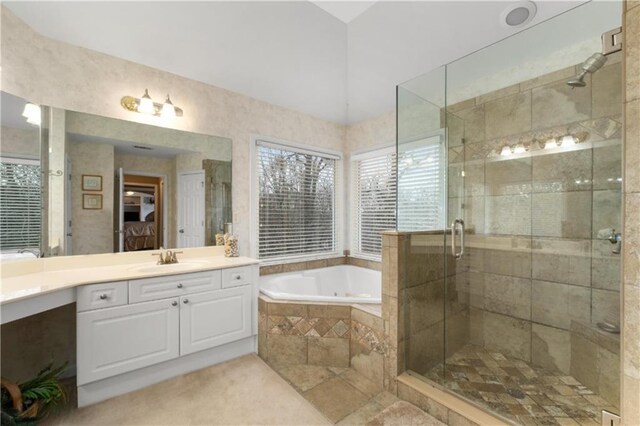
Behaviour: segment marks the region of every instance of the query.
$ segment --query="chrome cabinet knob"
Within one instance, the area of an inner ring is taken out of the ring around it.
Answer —
[[[183,288],[183,284],[181,283],[180,282],[177,286],[177,288]]]
[[[103,294],[105,293],[101,294],[100,294],[99,298],[102,300],[106,300],[108,296],[106,295],[108,294]]]
[[[241,279],[241,275],[236,275],[235,278],[236,280],[240,280]]]
[[[184,299],[183,302],[185,304],[189,303],[188,299]]]
[[[174,301],[170,304],[173,306],[177,306],[178,304],[178,302],[176,301]]]

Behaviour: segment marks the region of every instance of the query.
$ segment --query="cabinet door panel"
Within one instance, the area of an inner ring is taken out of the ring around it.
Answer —
[[[79,313],[77,317],[77,381],[80,385],[137,369],[179,357],[179,327],[180,311],[177,298],[163,300]]]
[[[251,322],[251,285],[181,297],[180,324],[180,354],[184,355],[228,343],[250,336],[252,331]]]

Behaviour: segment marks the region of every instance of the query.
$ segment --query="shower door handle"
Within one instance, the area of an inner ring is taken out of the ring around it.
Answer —
[[[455,259],[461,259],[464,254],[464,239],[465,229],[464,220],[460,219],[455,219],[451,226],[451,244],[452,254]],[[456,246],[456,230],[459,226],[460,230],[460,250],[458,253]]]

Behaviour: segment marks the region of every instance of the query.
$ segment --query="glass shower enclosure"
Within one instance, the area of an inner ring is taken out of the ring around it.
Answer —
[[[620,2],[590,2],[449,64],[397,86],[397,122],[398,184],[397,229],[411,233],[406,285],[403,291],[405,322],[405,364],[408,371],[512,422],[528,424],[600,423],[601,409],[619,413],[620,292],[621,164],[622,113],[621,52],[592,56],[602,50],[601,35],[621,25]],[[566,84],[580,76],[585,84]]]

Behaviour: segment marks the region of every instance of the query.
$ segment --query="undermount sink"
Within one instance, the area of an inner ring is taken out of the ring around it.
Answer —
[[[177,272],[189,270],[196,269],[203,266],[208,263],[205,261],[182,261],[179,263],[171,264],[167,264],[139,265],[129,268],[129,270],[142,273],[169,272]]]

